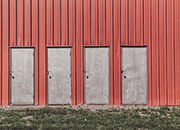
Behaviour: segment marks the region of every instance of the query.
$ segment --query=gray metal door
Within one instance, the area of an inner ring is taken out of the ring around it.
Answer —
[[[11,103],[14,104],[34,104],[34,65],[34,49],[32,48],[11,48],[11,68],[9,74],[10,74],[11,84]]]
[[[69,48],[48,48],[47,51],[48,57],[47,62],[48,60],[48,69],[47,73],[48,85],[48,104],[71,104],[71,58],[70,53],[71,55],[71,49]]]
[[[88,104],[108,104],[109,102],[109,68],[108,70],[109,64],[109,60],[108,52],[109,48],[105,47],[99,48],[84,48],[84,61],[85,63],[84,70],[85,94],[85,103]]]
[[[122,104],[147,104],[147,88],[146,69],[146,47],[122,47],[122,87]]]

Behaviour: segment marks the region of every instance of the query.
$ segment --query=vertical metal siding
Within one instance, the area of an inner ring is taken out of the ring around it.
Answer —
[[[39,0],[39,15],[38,13],[39,17],[39,44],[38,42],[39,46],[39,105],[43,105],[46,104],[46,28],[45,26],[46,22],[45,17],[46,19],[46,12],[45,14],[46,6],[46,1],[42,0]]]
[[[151,47],[152,49],[151,42],[151,17],[152,19],[151,14],[151,4],[150,2],[152,1],[148,0],[144,0],[144,45],[148,46],[147,47],[147,105],[151,105],[152,103],[152,93],[151,89],[152,85],[151,78],[152,80],[152,76],[151,69],[152,71],[151,64],[152,66],[151,57],[152,57],[151,52]]]
[[[72,64],[71,69],[71,84],[72,96],[71,94],[72,98],[72,103],[73,105],[77,104],[76,95],[77,90],[76,87],[76,50],[75,45],[76,41],[74,40],[76,40],[75,33],[76,35],[75,28],[76,30],[75,26],[76,22],[75,21],[76,16],[75,18],[75,6],[76,8],[75,4],[76,5],[74,0],[69,0],[69,45],[72,46],[71,51],[71,66]]]
[[[159,36],[158,38],[158,30],[159,32],[158,27],[158,1],[156,0],[151,0],[152,9],[151,12],[152,17],[151,20],[151,24],[152,28],[151,33],[152,33],[151,37],[152,43],[151,42],[152,48],[152,53],[151,51],[152,55],[152,88],[153,98],[152,105],[158,105],[159,103],[159,78],[158,80],[159,76],[159,68],[158,51],[158,46],[159,48],[158,40]]]
[[[0,1],[0,31],[1,29],[0,34],[0,105],[2,105],[2,1]]]
[[[113,72],[114,67],[113,66],[113,46],[114,48],[113,43],[113,11],[112,9],[114,5],[113,4],[114,1],[110,0],[107,0],[106,3],[106,26],[105,24],[106,30],[106,45],[107,45],[111,46],[109,48],[109,104],[112,105],[113,103],[113,83],[114,83],[113,81],[114,77]]]
[[[166,74],[167,76],[166,67],[167,69],[166,64],[166,55],[167,51],[165,50],[167,50],[166,45],[166,1],[164,0],[160,0],[159,3],[159,29],[158,27],[159,31],[159,43],[161,43],[161,45],[159,47],[159,77],[160,75],[159,80],[159,88],[160,92],[159,97],[159,105],[165,105],[167,104],[166,97]]]
[[[180,96],[179,91],[180,93],[180,86],[179,88],[180,84],[179,78],[180,76],[180,52],[179,50],[180,46],[180,36],[179,38],[180,30],[180,8],[177,8],[180,6],[180,2],[179,0],[175,0],[174,6],[175,10],[174,8],[175,14],[175,22],[174,20],[175,24],[174,22],[175,26],[175,97],[176,101],[175,103],[176,105],[180,105]]]
[[[121,9],[120,11],[121,7],[121,1],[117,0],[114,1],[114,6],[113,10],[114,14],[114,22],[113,20],[114,28],[113,32],[114,36],[113,35],[114,43],[114,48],[113,52],[114,58],[114,73],[113,77],[114,75],[114,81],[113,79],[114,85],[114,91],[113,89],[114,100],[113,104],[116,105],[121,104],[121,57],[120,59],[121,55],[121,50],[120,46],[121,36],[121,27],[119,23],[121,23]]]
[[[34,66],[34,84],[35,82],[34,87],[35,85],[34,92],[34,104],[37,105],[39,104],[39,44],[38,46],[39,40],[39,31],[38,27],[39,23],[38,15],[39,17],[38,12],[38,2],[39,1],[35,0],[30,1],[33,3],[31,3],[32,5],[32,27],[31,25],[32,33],[32,46],[34,46],[35,47],[34,52],[34,63],[35,61]]]
[[[76,0],[75,2],[76,6],[75,13],[76,11],[75,16],[75,40],[76,38],[75,43],[76,41],[75,45],[76,51],[75,49],[76,53],[75,57],[76,65],[76,90],[77,88],[76,94],[77,104],[83,104],[84,93],[83,84],[84,84],[83,81],[83,26],[84,28],[83,21],[83,2],[85,1],[80,0]]]
[[[84,104],[83,75],[83,45],[96,45],[109,45],[109,103],[117,105],[121,104],[121,45],[138,46],[147,45],[147,105],[180,105],[180,97],[178,93],[180,90],[180,82],[179,78],[180,74],[180,58],[179,54],[180,44],[180,17],[179,0],[16,0],[0,0],[0,64],[1,71],[0,76],[0,105],[9,105],[9,91],[10,93],[8,76],[9,66],[9,51],[8,46],[35,46],[35,105],[46,105],[46,46],[72,46],[72,104]]]
[[[54,0],[54,45],[60,46],[62,38],[62,32],[61,34],[62,30],[62,24],[61,26],[62,22],[62,16],[61,18],[62,14],[61,16],[62,12],[61,3],[63,1],[58,0]]]
[[[1,43],[2,47],[2,64],[1,71],[3,76],[2,77],[2,95],[1,93],[2,99],[2,105],[8,105],[9,103],[9,82],[8,78],[9,74],[9,70],[8,65],[9,67],[9,62],[8,57],[9,59],[9,51],[8,47],[9,45],[9,33],[10,35],[9,31],[10,27],[9,29],[9,9],[10,11],[9,1],[7,0],[2,0],[1,3],[2,1],[1,11],[2,9],[1,15],[2,13],[2,20],[1,18],[2,23],[1,23],[2,28],[1,32],[2,30],[1,36],[2,34],[2,41],[1,39],[2,45]]]
[[[174,28],[175,30],[174,25],[174,0],[170,1],[167,0],[167,93],[168,91],[167,97],[167,101],[168,105],[172,105],[175,103],[175,99],[174,98],[175,94],[174,77],[174,56],[175,58],[174,54],[175,50],[174,52]]]

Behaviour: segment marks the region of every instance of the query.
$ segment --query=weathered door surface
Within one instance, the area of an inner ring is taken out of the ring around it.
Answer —
[[[71,48],[48,48],[47,51],[48,57],[47,62],[48,60],[48,66],[47,64],[48,69],[47,73],[48,85],[48,104],[71,104]]]
[[[103,48],[97,47],[99,48],[84,48],[84,73],[85,95],[85,103],[88,104],[108,104],[109,102],[109,68],[108,70],[109,64],[109,60],[108,52],[109,48],[105,47]]]
[[[122,72],[121,70],[122,76],[122,104],[147,104],[147,87],[146,68],[146,47],[122,47]]]
[[[11,48],[11,66],[9,74],[10,74],[11,84],[11,103],[14,104],[34,104],[34,55],[33,57],[34,49],[32,48]]]

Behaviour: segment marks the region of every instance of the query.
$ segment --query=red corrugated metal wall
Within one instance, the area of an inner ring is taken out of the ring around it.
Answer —
[[[121,45],[138,46],[147,45],[147,105],[180,105],[180,50],[180,0],[0,0],[0,66],[1,70],[0,77],[0,105],[8,105],[10,102],[10,95],[8,74],[9,68],[9,46],[35,46],[35,105],[46,105],[46,46],[72,46],[72,104],[83,104],[83,45],[109,45],[109,104],[121,105]]]

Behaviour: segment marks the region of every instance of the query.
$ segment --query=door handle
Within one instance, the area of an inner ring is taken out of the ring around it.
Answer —
[[[14,79],[16,78],[12,75],[13,71],[9,71],[9,74],[13,80]]]
[[[46,74],[49,75],[50,71],[46,71]]]
[[[9,71],[9,73],[11,76],[13,72],[14,74],[14,71]]]
[[[50,80],[52,78],[50,74],[50,73],[51,72],[46,70],[46,73],[48,76]]]

